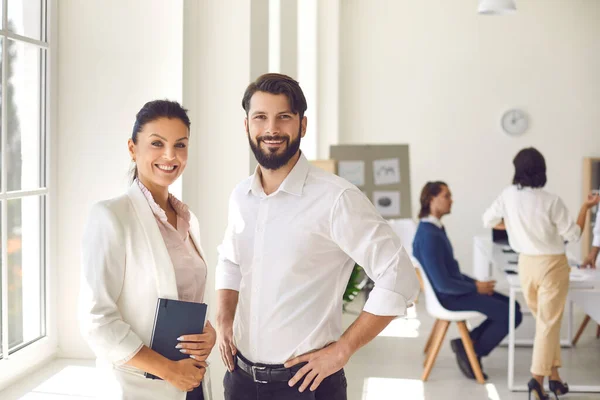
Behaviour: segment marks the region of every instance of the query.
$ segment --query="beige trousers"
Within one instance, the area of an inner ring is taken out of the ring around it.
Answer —
[[[535,256],[519,255],[519,275],[526,302],[536,321],[536,329],[533,350],[531,373],[542,376],[550,376],[552,367],[561,367],[560,333],[563,313],[568,293],[570,269],[565,255],[553,255]]]

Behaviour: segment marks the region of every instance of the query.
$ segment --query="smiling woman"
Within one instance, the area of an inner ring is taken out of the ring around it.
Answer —
[[[185,109],[175,102],[156,100],[145,104],[143,108],[138,112],[132,135],[128,142],[129,152],[134,163],[135,163],[132,180],[139,179],[148,187],[156,184],[160,186],[167,186],[180,176],[185,168],[187,161],[190,121]]]
[[[146,103],[137,114],[132,136],[128,141],[129,154],[135,164],[132,183],[126,194],[97,204],[92,208],[83,241],[82,285],[80,303],[81,331],[98,358],[102,393],[100,397],[113,399],[132,398],[181,400],[186,399],[210,399],[210,391],[206,360],[216,340],[215,331],[208,322],[203,332],[180,332],[182,338],[177,348],[190,358],[179,361],[171,361],[150,348],[156,305],[159,298],[202,303],[207,279],[207,270],[201,245],[198,221],[185,204],[169,193],[169,188],[183,172],[187,164],[190,121],[184,108],[175,101],[158,100]],[[145,373],[162,378],[157,380],[145,379]]]

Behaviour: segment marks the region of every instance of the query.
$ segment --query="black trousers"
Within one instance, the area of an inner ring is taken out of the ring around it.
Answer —
[[[186,400],[204,400],[203,390],[202,387],[202,382],[199,386],[192,391],[187,393],[186,398]]]
[[[224,378],[225,400],[347,400],[347,383],[344,371],[343,369],[326,378],[314,392],[310,392],[310,385],[302,394],[298,390],[302,383],[302,380],[293,387],[289,387],[287,382],[265,383],[255,383],[251,376],[236,366],[235,370],[232,372],[227,371]]]

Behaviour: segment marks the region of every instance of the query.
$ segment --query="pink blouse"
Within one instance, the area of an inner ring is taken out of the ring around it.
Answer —
[[[198,250],[191,239],[189,233],[190,212],[188,207],[169,193],[169,201],[177,215],[177,230],[169,223],[165,212],[154,200],[150,191],[138,180],[138,184],[145,196],[152,210],[171,259],[175,273],[179,300],[202,303],[203,299],[207,277],[207,267]]]

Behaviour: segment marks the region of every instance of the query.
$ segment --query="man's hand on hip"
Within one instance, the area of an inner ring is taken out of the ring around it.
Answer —
[[[344,350],[340,344],[336,342],[322,349],[297,357],[286,362],[284,365],[287,369],[298,364],[306,362],[307,364],[302,367],[288,383],[290,387],[295,386],[304,376],[304,380],[298,391],[303,392],[310,384],[310,390],[315,391],[324,379],[340,370],[345,366],[349,359],[350,353]]]

